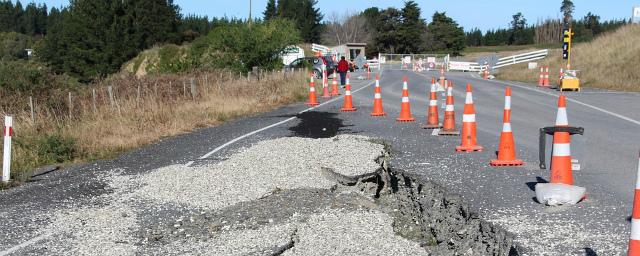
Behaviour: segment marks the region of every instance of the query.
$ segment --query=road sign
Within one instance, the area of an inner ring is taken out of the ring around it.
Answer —
[[[640,6],[635,6],[634,8],[633,6],[632,18],[632,22],[635,23],[640,23]]]

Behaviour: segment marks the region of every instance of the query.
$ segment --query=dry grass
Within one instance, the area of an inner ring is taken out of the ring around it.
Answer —
[[[12,170],[13,179],[22,180],[28,178],[34,168],[56,162],[77,162],[112,157],[124,151],[152,143],[163,137],[175,135],[191,131],[196,128],[212,126],[240,116],[267,111],[281,105],[301,100],[306,97],[306,72],[284,73],[266,73],[259,77],[252,77],[250,82],[245,78],[235,77],[227,72],[199,72],[180,76],[174,75],[149,76],[139,79],[130,76],[116,78],[72,92],[72,105],[69,104],[68,93],[58,93],[55,97],[66,96],[54,100],[58,105],[44,104],[36,105],[36,121],[32,122],[28,104],[20,104],[0,109],[1,113],[13,113],[15,131]],[[114,102],[111,103],[107,88],[110,84],[113,89]],[[194,82],[197,93],[191,94],[191,78]],[[92,93],[94,89],[96,93],[95,109]]]
[[[638,69],[640,63],[640,25],[627,25],[614,32],[600,36],[591,42],[574,45],[572,53],[572,68],[580,71],[579,76],[582,87],[590,87],[626,91],[640,91],[640,73]],[[500,79],[537,83],[539,75],[539,70],[528,70],[526,63],[501,68],[496,76]],[[561,48],[550,51],[550,57],[540,61],[539,65],[549,66],[551,82],[555,84],[560,68],[566,66],[566,60],[562,60]]]

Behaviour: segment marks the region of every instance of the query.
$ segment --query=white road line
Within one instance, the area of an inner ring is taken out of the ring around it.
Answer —
[[[227,142],[216,148],[199,158],[197,160],[202,160],[207,158],[219,151],[243,139],[261,132],[266,130],[280,125],[291,121],[298,118],[296,117],[292,117],[273,124],[254,131],[248,133],[233,139],[233,140]],[[340,96],[342,97],[335,98],[314,107],[308,108],[297,113],[300,114],[310,111],[325,105],[337,101],[345,96]],[[352,94],[364,89],[370,86],[376,82],[374,80],[368,84],[356,90],[352,91]],[[185,166],[189,167],[195,162],[190,160]]]
[[[4,256],[9,255],[19,250],[36,243],[39,241],[44,239],[50,236],[52,234],[44,234],[39,236],[38,236],[22,243],[18,245],[12,247],[8,249],[1,252],[0,251],[0,256]]]
[[[574,99],[572,98],[567,97],[568,101],[582,105],[593,109],[604,113],[621,119],[633,123],[633,124],[640,125],[640,121],[627,117],[626,116],[609,111],[596,106],[591,105]],[[547,92],[539,90],[526,86],[518,85],[513,83],[501,82],[502,83],[528,90],[533,91],[552,96],[557,98],[560,96],[559,95],[549,92]]]
[[[440,130],[441,129],[434,129],[431,134],[433,136],[438,136],[438,134]]]

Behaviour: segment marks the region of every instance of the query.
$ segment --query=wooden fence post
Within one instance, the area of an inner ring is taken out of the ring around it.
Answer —
[[[190,84],[191,90],[192,100],[196,100],[195,99],[197,95],[197,93],[195,79],[193,78],[190,79]]]

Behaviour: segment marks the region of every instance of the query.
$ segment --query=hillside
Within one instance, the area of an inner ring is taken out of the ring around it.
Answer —
[[[640,92],[640,73],[637,68],[640,64],[640,25],[627,25],[611,33],[605,34],[588,43],[583,43],[575,45],[572,52],[572,68],[580,70],[579,77],[584,87],[589,87],[628,91],[635,91]],[[521,81],[537,83],[539,71],[527,69],[527,62],[500,69],[497,75],[498,79]],[[553,49],[549,57],[537,63],[550,67],[550,76],[553,83],[558,75],[559,69],[566,66],[566,60],[562,59],[561,49]]]

